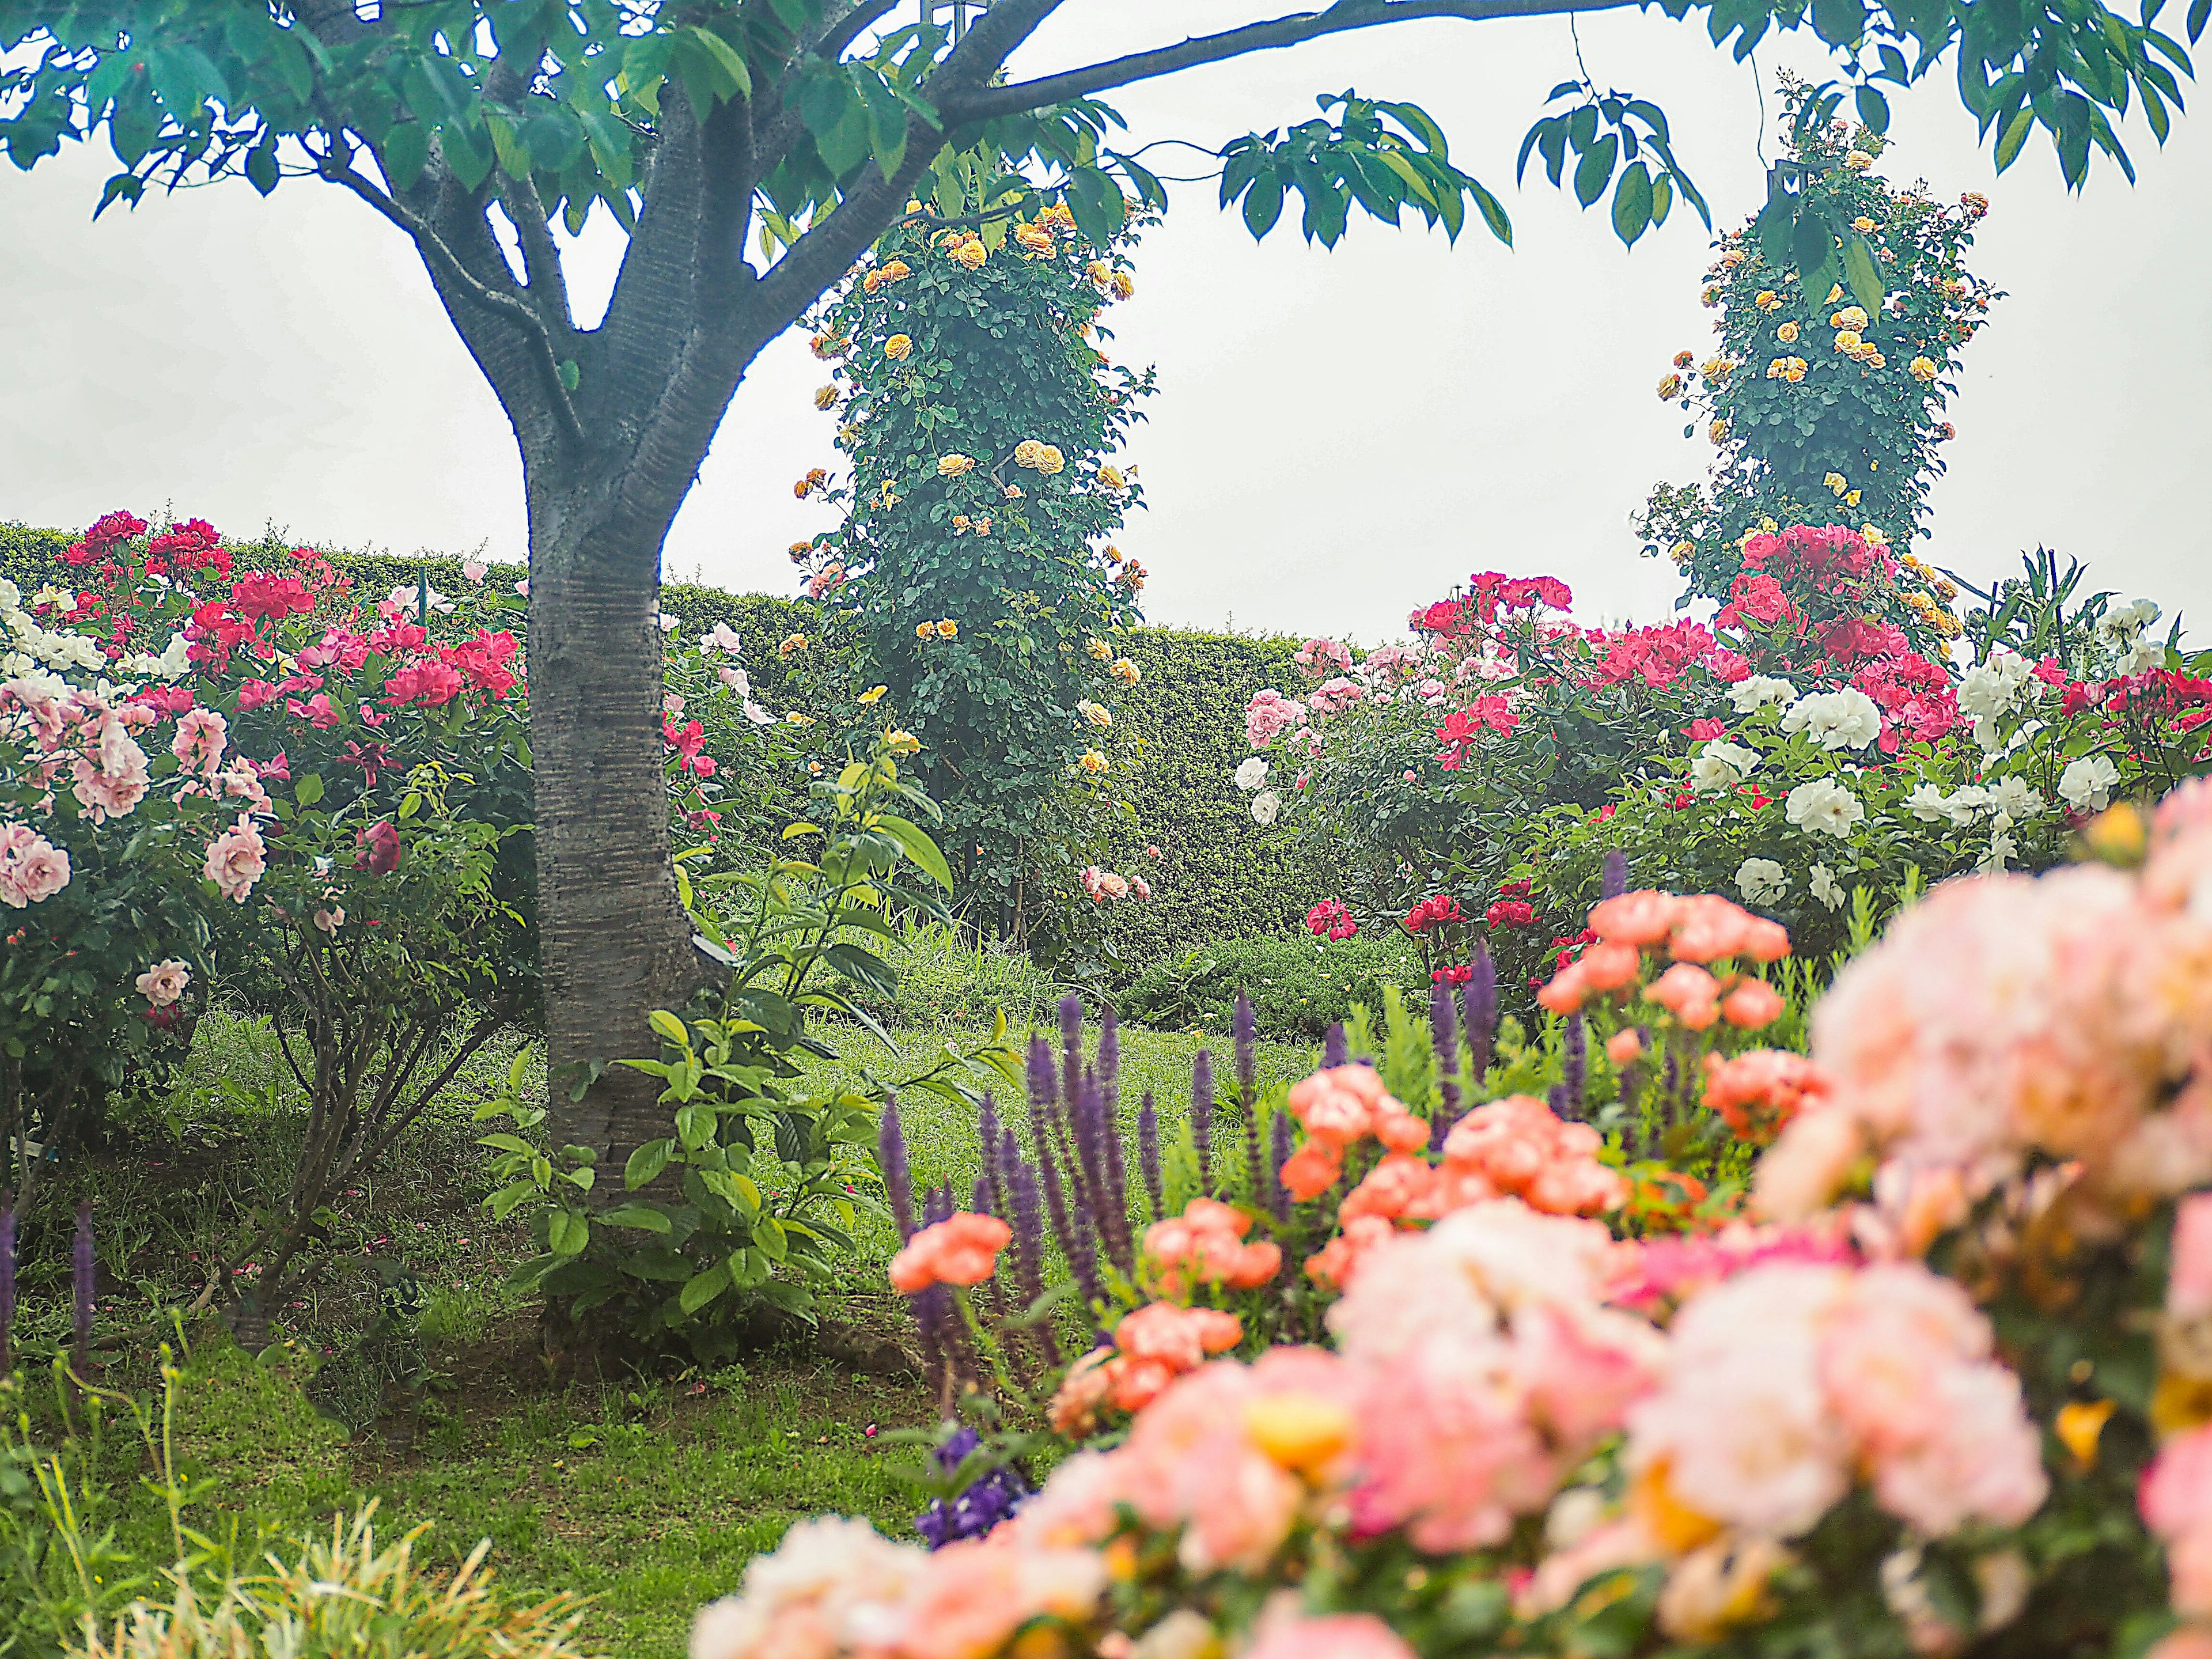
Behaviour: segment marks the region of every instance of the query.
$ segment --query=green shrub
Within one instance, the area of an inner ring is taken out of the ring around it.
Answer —
[[[1428,982],[1417,951],[1401,936],[1358,937],[1337,942],[1317,939],[1300,933],[1228,939],[1193,951],[1176,961],[1157,964],[1138,975],[1117,1002],[1123,1018],[1156,1026],[1226,1030],[1239,989],[1251,996],[1259,1031],[1270,1037],[1319,1040],[1331,1024],[1349,1018],[1354,1004],[1380,1009],[1385,985],[1426,994]]]
[[[883,1024],[899,1028],[972,1029],[1001,1011],[1012,1028],[1049,1024],[1062,987],[1024,955],[1000,945],[972,943],[959,931],[934,921],[908,924],[896,944],[875,943],[897,975],[896,989],[887,994],[855,981],[840,980],[835,988]]]

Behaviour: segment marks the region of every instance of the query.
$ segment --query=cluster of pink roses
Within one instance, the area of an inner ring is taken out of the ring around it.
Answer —
[[[0,902],[15,909],[50,898],[67,886],[71,875],[68,854],[25,823],[10,822],[0,824]]]
[[[1094,903],[1101,905],[1133,896],[1140,900],[1149,900],[1152,896],[1152,887],[1142,876],[1126,875],[1093,865],[1085,867],[1080,874],[1079,884],[1084,892]]]

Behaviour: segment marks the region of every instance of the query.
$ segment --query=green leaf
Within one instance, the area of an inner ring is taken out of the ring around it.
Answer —
[[[274,189],[279,179],[279,168],[273,135],[248,152],[245,163],[246,176],[258,193],[266,198]]]
[[[1883,301],[1886,288],[1874,252],[1865,238],[1855,232],[1844,240],[1844,260],[1846,283],[1859,304],[1871,314],[1876,313]]]
[[[307,774],[295,780],[293,792],[296,801],[302,806],[313,806],[321,800],[325,793],[325,786],[318,775]]]
[[[1645,163],[1638,160],[1622,171],[1614,192],[1612,213],[1613,228],[1626,246],[1631,247],[1650,224],[1653,207],[1652,180]]]
[[[738,51],[712,30],[702,27],[692,26],[681,30],[682,35],[704,50],[726,73],[735,88],[737,95],[750,99],[752,92],[752,83],[748,64]]]
[[[790,1243],[781,1223],[773,1217],[763,1216],[756,1223],[753,1232],[754,1244],[773,1261],[781,1262],[787,1259]]]
[[[626,1188],[634,1190],[651,1183],[664,1171],[672,1159],[675,1148],[672,1140],[664,1138],[645,1143],[635,1149],[626,1162],[624,1176]]]
[[[687,1316],[696,1314],[731,1286],[731,1270],[726,1261],[708,1272],[695,1276],[684,1285],[678,1297],[678,1306],[682,1314]]]
[[[1611,180],[1618,156],[1619,144],[1618,135],[1609,132],[1596,140],[1583,154],[1574,173],[1574,191],[1580,204],[1587,209],[1597,200]]]
[[[908,859],[950,892],[954,885],[949,865],[937,844],[921,828],[906,818],[886,815],[878,819],[878,826],[891,834]]]
[[[590,1225],[584,1217],[575,1212],[565,1209],[555,1209],[550,1213],[548,1243],[552,1253],[558,1256],[574,1256],[580,1254],[589,1243]]]
[[[649,1023],[656,1033],[672,1044],[687,1048],[690,1045],[690,1033],[681,1020],[667,1010],[654,1010],[648,1016]]]
[[[665,1236],[672,1230],[670,1219],[659,1208],[648,1204],[631,1202],[617,1206],[599,1213],[596,1218],[599,1224],[638,1230]]]

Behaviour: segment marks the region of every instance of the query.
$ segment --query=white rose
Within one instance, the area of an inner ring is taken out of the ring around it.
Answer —
[[[2012,821],[2018,822],[2034,817],[2042,811],[2045,803],[2043,797],[2023,779],[2014,776],[2003,779],[1990,787],[1990,798],[1995,807]]]
[[[1835,875],[1825,864],[1816,863],[1810,871],[1809,890],[1813,896],[1832,912],[1839,908],[1845,901],[1846,894],[1837,880]]]
[[[1717,739],[1705,744],[1689,768],[1689,776],[1694,787],[1703,792],[1716,793],[1732,788],[1758,766],[1762,757],[1757,751]]]
[[[0,611],[9,611],[20,608],[21,601],[21,592],[15,584],[3,577],[0,577]]]
[[[1789,701],[1796,696],[1796,689],[1789,680],[1773,677],[1753,676],[1737,684],[1729,693],[1729,699],[1735,712],[1743,715],[1766,703]]]
[[[1251,813],[1255,822],[1263,827],[1272,826],[1276,820],[1281,804],[1280,797],[1273,790],[1263,790],[1254,797],[1250,804]]]
[[[1950,794],[1946,802],[1947,814],[1952,823],[1963,827],[1972,823],[1982,812],[1992,810],[1990,792],[1982,786],[1962,786]]]
[[[1986,661],[1969,669],[1962,678],[1957,696],[1961,712],[1978,716],[1996,716],[2008,711],[2017,702],[2033,672],[2026,659],[2000,647],[1992,650]]]
[[[1902,805],[1917,817],[1924,822],[1936,822],[1950,817],[1950,798],[1931,783],[1923,781],[1916,787]]]
[[[1881,711],[1866,693],[1851,687],[1834,691],[1808,695],[1792,705],[1783,719],[1782,729],[1788,733],[1802,730],[1825,750],[1864,749],[1881,736]]]
[[[1783,866],[1776,860],[1753,856],[1745,860],[1736,872],[1735,881],[1746,903],[1754,905],[1771,904],[1785,896],[1790,885],[1790,879]]]
[[[2014,838],[2008,833],[2001,822],[1993,833],[1990,847],[1978,864],[1978,869],[1984,872],[1999,872],[2007,868],[2008,860],[2016,854],[2017,848]]]
[[[2146,635],[2136,640],[2115,664],[2116,673],[2124,676],[2143,673],[2164,666],[2165,647],[2154,638]]]
[[[1232,778],[1237,788],[1248,793],[1261,789],[1269,773],[1269,763],[1261,757],[1254,756],[1247,758],[1236,769]]]
[[[1822,777],[1792,788],[1785,800],[1786,821],[1808,833],[1823,832],[1842,839],[1849,836],[1852,828],[1865,817],[1865,809],[1856,795],[1833,780]]]
[[[2109,804],[2112,787],[2120,781],[2118,768],[2107,755],[2098,754],[2078,758],[2062,770],[2057,787],[2060,796],[2074,811],[2101,810]]]
[[[2106,614],[2096,626],[2099,636],[2110,645],[2119,646],[2131,644],[2159,618],[2161,611],[2156,603],[2145,599],[2139,599]]]

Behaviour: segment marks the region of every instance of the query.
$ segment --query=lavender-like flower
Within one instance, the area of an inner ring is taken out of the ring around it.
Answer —
[[[1626,854],[1617,848],[1607,851],[1603,861],[1601,874],[1601,897],[1607,899],[1620,896],[1627,889],[1628,867]]]
[[[1073,1263],[1078,1255],[1075,1232],[1055,1152],[1056,1115],[1054,1109],[1054,1073],[1050,1053],[1042,1036],[1033,1036],[1028,1057],[1029,1111],[1043,1194],[1054,1237],[1066,1257]]]
[[[1192,1092],[1190,1120],[1200,1197],[1212,1195],[1213,1191],[1211,1142],[1214,1099],[1212,1062],[1210,1050],[1200,1049],[1194,1058],[1192,1067]]]
[[[1457,1079],[1460,1064],[1459,1042],[1454,1000],[1449,988],[1440,981],[1432,987],[1430,1010],[1431,1036],[1439,1082],[1440,1104],[1432,1119],[1430,1142],[1431,1151],[1441,1152],[1445,1136],[1459,1115],[1461,1093]]]
[[[1103,1008],[1096,1060],[1096,1066],[1099,1084],[1110,1109],[1118,1105],[1119,1073],[1119,1036],[1118,1016],[1110,1005]]]
[[[1004,1218],[1009,1208],[1005,1172],[1000,1164],[1000,1128],[994,1097],[988,1090],[982,1097],[977,1126],[981,1158],[981,1178],[987,1185],[991,1200],[988,1212]]]
[[[878,1151],[879,1166],[885,1182],[887,1200],[902,1242],[911,1238],[916,1230],[911,1170],[896,1097],[887,1093],[880,1122]]]
[[[1240,990],[1237,998],[1232,1023],[1233,1049],[1239,1098],[1248,1115],[1254,1111],[1257,1100],[1257,1037],[1256,1018],[1248,993]]]
[[[16,1304],[16,1215],[12,1191],[0,1188],[0,1376],[11,1372],[11,1331]]]
[[[1001,1463],[989,1468],[952,1498],[933,1500],[913,1523],[933,1551],[956,1540],[984,1535],[1013,1512],[1032,1491],[1015,1469]],[[981,1443],[976,1430],[963,1426],[931,1454],[939,1474],[951,1478]]]
[[[1496,969],[1486,946],[1478,943],[1472,951],[1469,964],[1470,977],[1462,988],[1462,1001],[1464,1030],[1471,1053],[1470,1071],[1478,1088],[1491,1064],[1498,1010]]]
[[[994,1215],[997,1214],[990,1183],[987,1177],[979,1174],[974,1183],[969,1212],[982,1215]]]
[[[1077,1109],[1083,1060],[1081,1005],[1078,995],[1071,991],[1059,1003],[1059,1020],[1061,1045],[1061,1112],[1071,1116]]]
[[[1273,1113],[1271,1127],[1271,1150],[1267,1173],[1266,1199],[1271,1212],[1279,1220],[1288,1218],[1291,1208],[1290,1194],[1280,1181],[1280,1168],[1291,1157],[1293,1150],[1291,1117],[1287,1109]]]
[[[1149,1201],[1151,1217],[1156,1221],[1163,1218],[1164,1204],[1161,1150],[1159,1144],[1158,1113],[1152,1092],[1147,1089],[1142,1095],[1137,1126],[1139,1156],[1141,1173]]]
[[[1031,1306],[1044,1294],[1043,1267],[1043,1224],[1037,1178],[1034,1170],[1018,1162],[1012,1164],[1014,1201],[1012,1227],[1018,1249],[1017,1258],[1022,1293],[1025,1302]],[[1048,1366],[1058,1367],[1061,1357],[1048,1319],[1031,1328]]]
[[[1348,1038],[1341,1021],[1330,1024],[1324,1037],[1322,1063],[1323,1068],[1334,1068],[1349,1063]]]
[[[81,1200],[76,1212],[72,1265],[75,1362],[80,1377],[88,1370],[90,1338],[94,1304],[96,1265],[90,1199]]]
[[[1096,1072],[1085,1067],[1082,1085],[1084,1138],[1083,1156],[1090,1170],[1092,1213],[1099,1227],[1101,1240],[1110,1259],[1125,1273],[1134,1273],[1133,1247],[1129,1226],[1125,1164],[1111,1103]]]
[[[1588,1038],[1586,1024],[1581,1012],[1567,1016],[1563,1036],[1563,1077],[1559,1086],[1565,1096],[1566,1109],[1556,1111],[1563,1118],[1580,1119],[1586,1115],[1588,1061]]]

